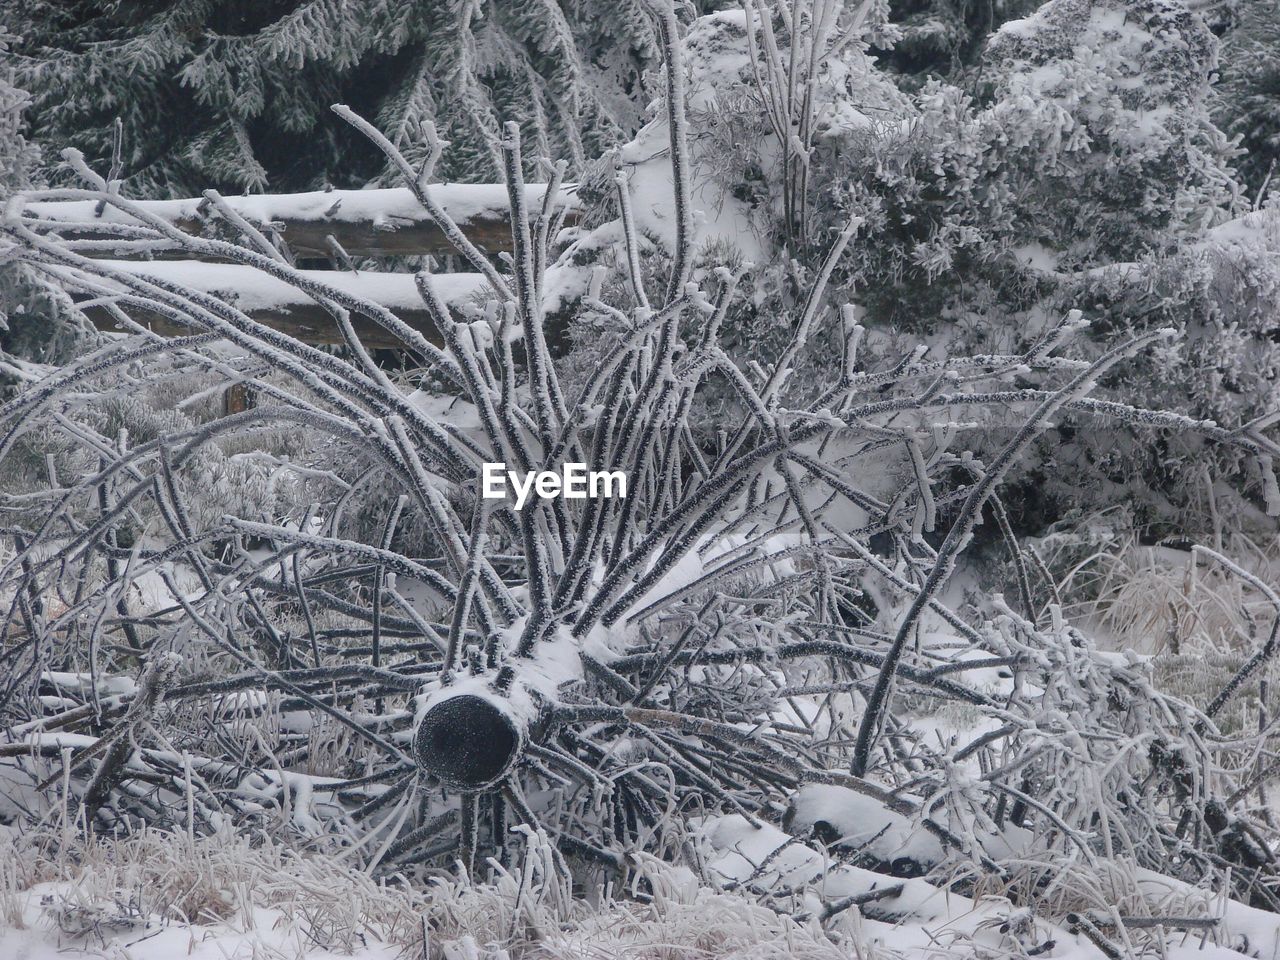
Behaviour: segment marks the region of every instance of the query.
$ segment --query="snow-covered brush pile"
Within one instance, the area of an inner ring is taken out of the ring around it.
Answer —
[[[740,278],[728,269],[694,270],[694,213],[676,17],[670,7],[657,19],[665,50],[671,193],[643,198],[669,207],[676,239],[664,282],[645,282],[626,177],[617,180],[625,296],[607,303],[599,275],[579,308],[607,347],[588,375],[569,383],[545,337],[543,301],[558,203],[554,180],[539,211],[527,209],[519,129],[509,124],[504,142],[514,255],[495,264],[432,201],[431,164],[416,170],[381,132],[344,106],[336,111],[380,148],[489,290],[470,310],[445,305],[429,272],[415,278],[442,340],[434,345],[386,309],[301,272],[247,220],[241,243],[186,235],[123,197],[72,154],[87,188],[27,192],[8,206],[5,251],[108,307],[126,334],[36,382],[0,411],[0,468],[56,439],[83,452],[78,470],[49,465],[42,482],[4,496],[2,766],[6,816],[41,818],[68,804],[83,827],[173,823],[197,835],[252,824],[330,846],[376,875],[413,874],[460,861],[468,873],[515,861],[533,834],[549,838],[548,868],[567,876],[629,876],[647,856],[684,862],[779,907],[830,921],[857,905],[889,921],[915,915],[942,889],[1019,891],[1027,909],[1056,891],[1039,873],[1052,859],[1091,870],[1108,857],[1193,883],[1227,876],[1238,895],[1275,907],[1273,856],[1249,818],[1255,741],[1223,740],[1212,718],[1274,651],[1275,629],[1203,713],[1158,691],[1141,659],[1101,653],[1054,608],[1032,612],[1032,566],[1016,544],[1018,582],[961,617],[941,593],[984,516],[1010,529],[993,495],[1034,439],[1065,411],[1155,431],[1192,431],[1265,460],[1279,451],[1260,423],[1238,430],[1086,396],[1113,365],[1168,339],[1163,329],[1122,341],[1088,362],[1060,352],[1084,323],[1076,312],[1017,354],[933,359],[920,350],[887,367],[863,369],[854,309],[828,305],[824,286],[860,223],[834,233],[787,346],[771,363],[733,361],[717,338]],[[251,267],[310,296],[345,334],[345,353],[322,352],[256,322],[230,302],[93,257],[105,251],[216,258]],[[203,512],[202,452],[284,429],[308,441],[272,465],[308,497],[279,511]],[[247,385],[258,397],[252,409],[139,438],[95,429],[101,400],[186,376]],[[627,475],[626,497],[483,499],[482,464],[500,462],[519,472],[576,464]],[[104,203],[135,219],[106,240],[62,237],[87,227],[24,216],[26,202],[71,199]],[[390,381],[354,333],[356,315],[396,336],[426,364],[413,395]],[[821,331],[841,346],[831,383],[794,383],[792,374]],[[691,427],[690,410],[706,389],[734,397],[733,417],[714,435]],[[1074,926],[1111,950],[1126,921],[1080,916]],[[978,429],[1004,442],[985,462],[965,453],[965,436]],[[999,936],[1039,951],[1035,924],[1007,918]],[[139,309],[190,331],[163,339],[130,317]],[[890,498],[871,491],[893,474],[905,479]],[[385,505],[370,534],[369,505]]]

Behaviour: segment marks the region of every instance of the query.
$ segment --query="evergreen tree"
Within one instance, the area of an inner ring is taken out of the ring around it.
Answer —
[[[0,398],[22,377],[12,365],[13,361],[57,362],[66,359],[80,335],[80,327],[64,322],[71,307],[65,293],[53,287],[28,265],[4,257],[4,244],[0,242],[0,360],[7,360],[0,370]],[[14,192],[30,186],[32,171],[39,163],[40,151],[23,136],[22,112],[30,102],[28,94],[16,85],[12,68],[0,71],[0,206]],[[14,38],[0,30],[0,62],[5,62],[7,51]]]
[[[982,77],[981,58],[987,40],[1003,23],[1026,16],[1040,6],[1041,0],[889,0],[888,11],[893,40],[892,45],[873,44],[877,55],[886,67],[897,75],[898,82],[907,90],[918,90],[930,79],[945,79],[953,83],[967,82],[976,88]]]
[[[380,159],[329,114],[329,105],[345,101],[374,118],[414,160],[417,123],[430,118],[452,145],[439,172],[444,179],[496,179],[496,140],[503,120],[518,120],[534,151],[580,166],[634,127],[648,94],[642,73],[656,55],[653,27],[642,0],[407,0],[0,0],[0,15],[22,39],[14,49],[18,81],[34,96],[29,116],[36,141],[55,149],[75,145],[93,162],[104,163],[111,156],[114,120],[121,118],[126,188],[135,196],[188,195],[203,188],[279,191],[366,182],[381,175]]]
[[[1234,8],[1234,26],[1224,35],[1216,114],[1220,123],[1228,133],[1239,136],[1246,152],[1238,164],[1242,180],[1257,194],[1280,160],[1280,0],[1248,0]]]

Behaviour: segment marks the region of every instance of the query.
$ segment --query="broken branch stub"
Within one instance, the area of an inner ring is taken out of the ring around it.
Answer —
[[[437,701],[429,707],[414,736],[414,756],[421,769],[447,786],[467,792],[479,791],[500,781],[512,768],[522,753],[526,738],[526,731],[498,699],[467,693],[458,693]]]

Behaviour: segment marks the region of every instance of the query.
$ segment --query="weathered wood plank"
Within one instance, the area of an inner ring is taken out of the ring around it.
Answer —
[[[407,188],[317,191],[304,193],[228,196],[223,198],[231,208],[256,226],[273,225],[297,256],[329,258],[334,253],[326,238],[332,235],[349,255],[379,257],[453,252],[451,246]],[[430,192],[476,246],[491,253],[511,249],[506,186],[501,184],[445,184],[430,186]],[[136,219],[109,205],[98,215],[95,201],[67,200],[30,202],[24,210],[40,229],[57,229],[64,236],[76,239],[110,239],[113,235],[107,229],[94,230],[93,223],[138,225]],[[202,198],[138,201],[139,207],[192,235],[208,234],[217,215],[209,201]],[[573,185],[562,189],[559,203],[567,207],[566,224],[577,222],[578,208]],[[527,186],[530,209],[539,210],[546,185],[531,184]],[[174,249],[179,256],[190,258],[191,252]]]

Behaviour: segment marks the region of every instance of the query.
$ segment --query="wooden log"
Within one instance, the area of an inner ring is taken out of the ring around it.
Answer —
[[[474,792],[493,785],[507,773],[519,758],[525,744],[525,734],[509,712],[500,707],[498,699],[463,693],[438,700],[428,709],[415,734],[414,741],[415,758],[422,769],[449,787],[467,792]]]
[[[284,310],[252,309],[244,310],[252,319],[304,343],[316,346],[343,344],[343,338],[332,318],[314,303],[306,302]],[[353,329],[366,349],[406,349],[406,344],[366,318],[352,315]],[[164,316],[132,307],[129,312],[133,319],[161,336],[170,337],[191,334],[193,329],[173,322]],[[439,346],[442,341],[425,309],[396,310],[397,317],[424,335],[429,341]],[[86,317],[100,330],[106,332],[122,332],[113,317],[102,307],[91,302],[83,306]]]
[[[257,227],[269,226],[278,231],[295,255],[306,258],[331,258],[334,252],[327,238],[331,235],[350,256],[380,257],[454,252],[452,247],[406,187],[365,190],[336,190],[289,194],[270,194],[223,197],[231,208]],[[476,246],[489,252],[510,251],[511,241],[507,193],[504,184],[447,184],[430,186],[430,192]],[[54,230],[71,239],[109,239],[115,234],[93,228],[93,223],[138,225],[138,220],[109,205],[98,215],[96,201],[32,201],[23,210],[39,230]],[[209,235],[217,214],[210,202],[202,198],[138,201],[140,207],[191,235]],[[565,224],[576,224],[579,212],[573,185],[563,188],[558,202],[567,208]],[[539,210],[546,189],[543,183],[526,187],[530,209]],[[175,246],[172,253],[190,259],[192,254]],[[131,255],[123,246],[117,256]]]
[[[107,261],[112,268],[143,277],[179,284],[227,302],[259,322],[310,344],[342,344],[342,334],[327,311],[298,288],[247,265],[188,261]],[[438,345],[442,341],[419,295],[411,273],[300,271],[307,278],[390,309],[397,317]],[[449,305],[461,304],[489,288],[480,274],[445,274],[434,277],[436,288]],[[402,348],[406,345],[367,317],[352,312],[350,321],[366,348]],[[166,337],[188,333],[192,330],[152,312],[130,306],[125,308],[132,318]],[[101,330],[118,330],[114,319],[97,298],[74,293],[89,319]]]

